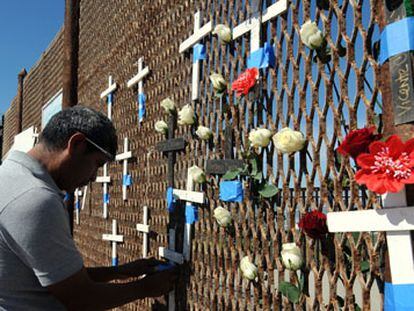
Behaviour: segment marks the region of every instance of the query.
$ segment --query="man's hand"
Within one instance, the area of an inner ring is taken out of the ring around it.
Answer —
[[[165,261],[161,261],[154,258],[149,258],[145,259],[141,259],[124,264],[118,267],[118,278],[125,279],[131,277],[138,277],[144,275],[148,275],[157,272],[156,267],[159,265],[165,265],[166,263]]]
[[[168,293],[172,290],[174,285],[178,278],[178,268],[177,267],[160,272],[155,273],[151,275],[148,275],[142,279],[140,281],[144,293],[146,297],[158,297]]]

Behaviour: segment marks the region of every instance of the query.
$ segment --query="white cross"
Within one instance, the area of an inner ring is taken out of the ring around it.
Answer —
[[[210,21],[206,24],[201,27],[201,14],[198,10],[194,15],[194,33],[183,42],[180,45],[179,50],[180,54],[184,52],[195,45],[212,31],[212,22]],[[192,100],[197,100],[199,96],[199,88],[200,64],[198,59],[197,61],[193,62],[192,71]]]
[[[74,203],[75,205],[75,214],[76,224],[78,224],[79,226],[80,220],[80,204],[80,199],[83,195],[83,192],[78,188],[76,188],[75,191],[74,195],[75,197]]]
[[[251,17],[242,23],[237,26],[233,29],[232,34],[233,39],[236,39],[246,33],[250,31],[250,53],[254,52],[260,48],[260,35],[261,23],[264,23],[279,15],[280,15],[286,11],[288,7],[288,0],[280,0],[270,6],[262,12],[262,16],[260,16],[260,10],[258,0],[252,0],[252,7],[254,7],[254,11]]]
[[[405,190],[398,193],[388,193],[383,196],[384,209],[366,210],[343,212],[333,212],[327,214],[327,224],[330,232],[355,232],[386,231],[387,245],[389,253],[391,275],[393,284],[414,284],[414,264],[413,251],[410,231],[414,230],[414,207],[407,207],[406,194]]]
[[[127,175],[127,169],[128,159],[132,157],[132,152],[130,151],[128,151],[128,138],[125,137],[124,140],[124,152],[121,154],[116,155],[115,161],[123,161],[123,173],[122,194],[124,202],[126,199],[127,201],[127,186],[124,181],[124,178],[128,178]]]
[[[143,224],[137,224],[136,227],[137,231],[142,232],[143,234],[143,258],[149,257],[148,256],[148,235],[150,231],[150,229],[148,223],[148,208],[149,207],[145,206],[143,208]]]
[[[100,98],[102,99],[106,97],[108,97],[107,114],[108,117],[111,121],[112,119],[112,94],[117,88],[117,84],[113,82],[112,76],[109,76],[108,81],[108,87],[106,90],[101,93]],[[109,96],[110,94],[111,96],[110,98]]]
[[[149,69],[147,65],[144,69],[143,66],[143,57],[140,57],[138,61],[138,74],[136,75],[127,82],[127,87],[130,88],[137,84],[138,82],[138,94],[144,94],[143,89],[143,78],[149,74]],[[138,103],[139,105],[138,109],[139,111],[143,108],[140,103]],[[142,119],[140,119],[139,122],[142,122]]]
[[[103,176],[100,176],[96,178],[96,182],[98,183],[102,183],[103,185],[103,196],[104,200],[103,201],[103,217],[106,219],[108,216],[108,201],[105,199],[109,196],[108,191],[108,184],[111,182],[109,174],[108,176],[108,171],[107,164],[106,162],[103,167]]]
[[[112,234],[104,234],[102,235],[102,239],[106,241],[111,241],[112,245],[112,265],[117,267],[118,263],[117,252],[116,246],[117,248],[117,243],[122,243],[123,241],[123,235],[117,235],[117,223],[115,219],[113,219],[112,224]]]

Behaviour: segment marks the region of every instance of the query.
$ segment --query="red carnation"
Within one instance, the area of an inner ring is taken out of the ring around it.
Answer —
[[[355,159],[362,153],[367,153],[369,145],[373,142],[380,139],[383,136],[379,134],[374,134],[376,127],[370,127],[368,128],[359,129],[350,131],[348,135],[346,136],[344,140],[337,149],[338,152],[343,155],[349,155]]]
[[[382,195],[387,192],[398,192],[402,190],[405,184],[410,184],[414,183],[414,139],[410,139],[404,144],[397,135],[392,135],[384,142],[376,141],[369,145],[369,153],[363,153],[357,157],[357,164],[362,168],[356,172],[355,177],[357,183],[366,185],[368,189]]]
[[[325,214],[321,212],[317,211],[312,211],[307,213],[299,220],[299,227],[310,237],[314,239],[320,239],[324,237],[328,232],[327,222],[327,218]]]
[[[236,91],[237,96],[246,95],[247,95],[251,88],[255,85],[259,75],[259,71],[256,67],[248,69],[243,73],[233,82],[232,87],[232,91]]]

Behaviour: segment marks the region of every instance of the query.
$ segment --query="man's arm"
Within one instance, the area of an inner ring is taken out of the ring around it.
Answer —
[[[141,276],[145,274],[152,274],[157,271],[157,266],[163,265],[167,262],[158,260],[154,258],[145,258],[143,259],[139,259],[119,266],[113,267],[100,267],[86,268],[90,279],[96,282],[108,282],[117,279],[124,279],[132,277],[137,277]]]
[[[58,283],[47,287],[50,292],[59,300],[63,303],[68,310],[103,310],[117,307],[133,301],[147,297],[157,297],[167,293],[171,290],[176,279],[176,272],[172,270],[160,272],[146,277],[140,280],[123,284],[103,283],[93,281],[89,276],[87,271],[84,267],[82,270],[68,278]]]

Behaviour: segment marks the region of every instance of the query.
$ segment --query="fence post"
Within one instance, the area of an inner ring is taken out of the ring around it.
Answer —
[[[78,72],[79,27],[80,0],[66,0],[65,3],[64,37],[64,46],[63,48],[64,52],[63,75],[62,79],[63,83],[63,88],[62,109],[75,106],[78,100],[77,92]],[[72,234],[73,234],[74,206],[74,197],[72,193],[66,203],[69,214],[70,225]]]

